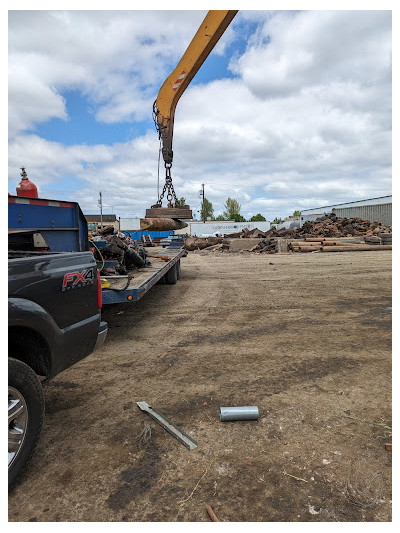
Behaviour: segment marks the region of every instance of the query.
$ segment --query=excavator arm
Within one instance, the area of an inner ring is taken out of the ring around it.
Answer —
[[[160,136],[162,145],[162,153],[164,161],[167,165],[171,165],[173,158],[172,144],[175,108],[181,96],[230,23],[233,19],[237,12],[233,10],[210,10],[198,30],[175,69],[162,85],[154,105],[154,111],[156,126]]]

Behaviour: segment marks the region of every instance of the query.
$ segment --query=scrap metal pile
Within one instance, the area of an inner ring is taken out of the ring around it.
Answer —
[[[240,232],[226,235],[224,237],[192,238],[185,238],[185,248],[189,251],[205,249],[209,251],[234,252],[250,252],[271,254],[281,252],[305,252],[362,251],[391,249],[392,243],[392,228],[379,222],[369,222],[358,217],[350,218],[339,218],[334,213],[309,222],[305,222],[301,228],[285,229],[278,230],[274,227],[265,232],[258,229],[250,230],[246,228]]]
[[[96,232],[92,232],[89,236],[90,249],[93,253],[98,264],[102,275],[111,275],[115,274],[124,275],[136,268],[140,268],[146,266],[150,262],[146,259],[147,255],[146,250],[142,247],[135,245],[134,241],[128,236],[121,232],[115,231],[113,226],[107,226],[102,230]]]
[[[359,217],[349,218],[342,218],[338,217],[334,214],[330,214],[326,216],[319,218],[314,221],[305,222],[301,228],[296,228],[285,234],[299,238],[306,236],[342,237],[351,236],[367,236],[376,235],[380,233],[391,233],[392,229],[391,226],[387,226],[379,222],[370,222]],[[284,234],[280,233],[281,237]]]

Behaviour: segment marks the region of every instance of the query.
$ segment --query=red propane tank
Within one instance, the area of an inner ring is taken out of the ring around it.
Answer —
[[[20,182],[16,188],[17,196],[34,198],[38,198],[38,193],[36,185],[28,179],[27,174],[24,167],[21,167],[22,172],[21,173],[22,178]]]

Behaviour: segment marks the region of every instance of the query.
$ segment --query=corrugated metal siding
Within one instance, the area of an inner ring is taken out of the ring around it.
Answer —
[[[386,195],[388,196],[379,197],[370,199],[360,200],[338,204],[334,204],[310,209],[302,209],[302,215],[307,215],[319,213],[330,213],[333,208],[340,209],[350,207],[356,207],[376,205],[387,204],[392,204],[392,195]]]
[[[371,222],[380,222],[386,225],[392,225],[392,204],[382,204],[378,205],[374,205],[354,207],[340,208],[336,208],[335,212],[338,217],[344,217],[348,218],[357,217],[367,220]]]

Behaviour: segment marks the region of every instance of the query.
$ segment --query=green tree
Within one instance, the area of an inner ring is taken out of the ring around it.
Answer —
[[[241,206],[238,201],[229,197],[228,198],[224,206],[225,210],[223,214],[226,220],[231,220],[240,221],[235,219],[239,217],[241,217],[240,212]]]
[[[251,217],[250,220],[252,222],[262,221],[266,221],[265,217],[260,214],[258,214],[256,215]]]
[[[293,216],[299,216],[301,215],[301,211],[300,210],[296,210],[293,212]]]
[[[223,214],[218,215],[215,219],[217,221],[225,221],[226,219]]]
[[[280,218],[276,217],[275,218],[272,222],[272,224],[279,224],[283,222],[284,221]]]
[[[182,205],[180,206],[186,205],[186,199],[183,197],[182,196],[179,200],[178,198],[177,205]]]
[[[212,220],[214,217],[214,209],[212,203],[206,198],[204,198],[204,214],[203,211],[203,202],[201,203],[201,207],[200,214],[201,218],[205,220],[210,217]]]
[[[236,222],[246,222],[246,219],[240,214],[235,213],[234,215],[233,213],[231,220],[234,220]]]

